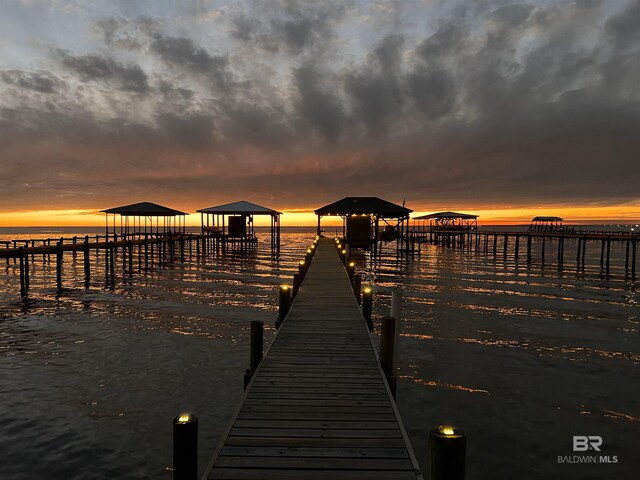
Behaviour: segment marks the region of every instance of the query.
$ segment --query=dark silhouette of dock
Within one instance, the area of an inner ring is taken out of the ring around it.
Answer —
[[[204,477],[210,479],[390,479],[397,480],[422,478],[414,455],[387,382],[374,348],[365,319],[361,313],[348,275],[331,240],[321,239],[303,281],[270,349],[253,374],[241,402],[212,458]]]

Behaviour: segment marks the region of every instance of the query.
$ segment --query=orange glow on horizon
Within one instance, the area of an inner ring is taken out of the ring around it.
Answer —
[[[456,208],[457,211],[479,215],[478,224],[483,225],[505,225],[528,224],[533,217],[537,215],[559,216],[565,219],[565,223],[596,223],[601,222],[638,223],[640,219],[640,206],[634,205],[589,207],[569,206],[545,206],[526,208],[502,208],[498,207],[486,208]],[[51,227],[55,226],[102,227],[105,221],[104,215],[95,210],[53,210],[0,212],[0,227]],[[317,226],[317,218],[311,209],[282,209],[282,226]],[[326,216],[322,218],[322,227],[338,227],[342,225],[342,218]],[[200,215],[196,213],[186,216],[186,226],[200,226]],[[423,207],[412,212],[412,218],[432,212],[446,210],[442,208],[427,209]],[[256,226],[268,226],[270,221],[268,216],[254,216]]]

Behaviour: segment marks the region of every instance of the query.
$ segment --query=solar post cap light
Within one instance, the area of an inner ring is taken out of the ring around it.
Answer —
[[[373,325],[371,316],[372,314],[372,306],[373,290],[370,286],[366,286],[362,291],[362,312],[363,316],[366,320],[369,331],[373,331]]]
[[[430,430],[429,438],[431,458],[431,480],[464,480],[465,472],[466,438],[464,431],[454,426],[448,425],[439,425]]]
[[[276,322],[276,328],[278,328],[288,313],[290,307],[291,297],[291,290],[289,285],[280,285],[279,290],[279,313],[278,318]]]
[[[182,412],[173,419],[173,456],[174,480],[197,480],[197,451],[198,419],[190,412]]]

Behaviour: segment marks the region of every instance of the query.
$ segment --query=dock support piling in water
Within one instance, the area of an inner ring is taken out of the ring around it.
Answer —
[[[372,313],[373,289],[370,287],[365,287],[362,292],[362,313],[367,325],[370,332],[373,332]]]
[[[293,277],[293,286],[291,296],[293,299],[296,296],[300,287],[302,279],[299,273],[295,273]]]
[[[85,288],[89,288],[90,284],[90,261],[89,254],[90,256],[89,243],[89,238],[87,235],[85,238],[83,252],[84,279]]]
[[[443,425],[431,429],[429,435],[429,439],[431,459],[431,480],[464,480],[465,474],[466,437],[463,431],[455,427]]]
[[[173,456],[174,480],[197,480],[197,451],[198,419],[193,414],[185,412],[180,414],[173,419]]]
[[[128,255],[128,270],[129,276],[133,276],[133,245],[131,240],[130,239],[127,243]]]
[[[353,286],[353,282],[355,273],[355,262],[352,261],[348,263],[347,267],[347,271],[349,279],[349,281]]]
[[[361,283],[362,279],[361,274],[355,274],[353,280],[353,288],[354,294],[356,297],[358,304],[360,305],[362,301],[361,298]]]
[[[19,263],[20,269],[20,293],[22,297],[26,296],[25,270],[24,248],[20,247]]]
[[[277,330],[284,320],[289,311],[291,300],[291,290],[288,285],[281,285],[279,288],[279,314],[275,324]]]
[[[108,274],[110,279],[110,282],[113,283],[115,279],[115,266],[114,268],[115,257],[113,241],[109,241],[109,270]]]
[[[62,271],[63,259],[62,240],[60,240],[57,245],[56,250],[56,280],[57,290],[60,291],[62,290]]]
[[[263,340],[264,336],[263,331],[264,325],[262,321],[251,321],[250,340],[250,364],[244,376],[244,388],[246,389],[251,379],[263,357]]]
[[[396,394],[397,380],[395,376],[394,353],[394,344],[396,325],[396,319],[392,317],[384,317],[382,320],[379,353],[379,359],[388,384],[394,398],[396,398]]]
[[[637,240],[634,240],[632,246],[632,257],[631,262],[632,276],[632,280],[635,280],[636,276],[636,248]]]
[[[390,316],[395,319],[393,361],[394,366],[398,364],[399,340],[400,329],[402,314],[402,292],[398,290],[393,290],[391,300]]]

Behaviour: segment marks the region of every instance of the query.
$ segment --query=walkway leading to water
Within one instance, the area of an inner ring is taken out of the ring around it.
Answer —
[[[364,319],[361,314],[347,275],[331,239],[321,239],[301,288],[267,355],[255,373],[220,445],[216,450],[203,479],[305,479],[388,479],[393,480],[422,479],[408,439],[380,366]]]

